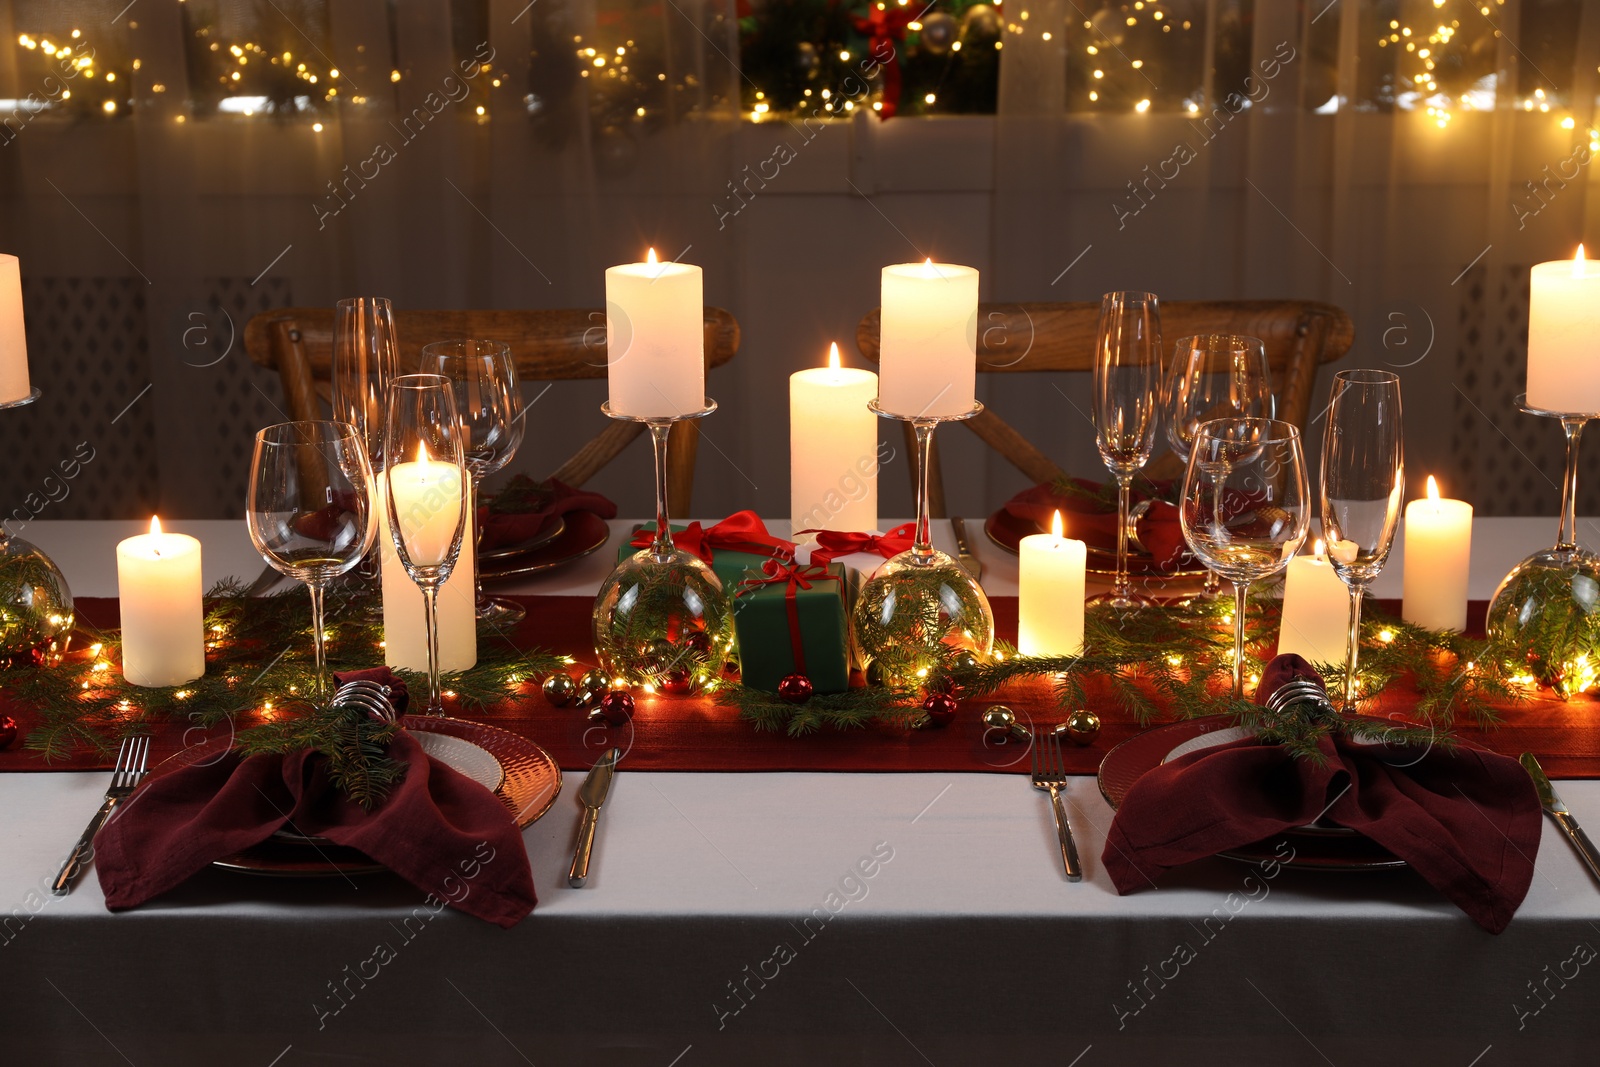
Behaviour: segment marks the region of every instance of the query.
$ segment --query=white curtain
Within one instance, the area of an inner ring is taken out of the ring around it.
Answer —
[[[22,256],[37,405],[0,416],[5,512],[54,517],[238,514],[253,430],[284,416],[275,377],[249,364],[237,335],[256,310],[376,293],[410,307],[599,307],[605,265],[639,258],[647,245],[705,267],[707,300],[739,316],[742,352],[707,383],[722,409],[704,424],[694,510],[713,517],[747,505],[776,516],[787,510],[787,373],[820,363],[831,339],[851,353],[855,322],[877,303],[878,267],[924,254],[980,267],[985,300],[1086,300],[1115,287],[1151,288],[1169,299],[1301,296],[1338,302],[1357,318],[1357,346],[1347,365],[1395,365],[1404,377],[1412,473],[1434,473],[1485,513],[1555,510],[1559,433],[1510,408],[1520,384],[1527,265],[1599,241],[1588,158],[1600,55],[1600,2],[1515,0],[1481,6],[1456,0],[1200,0],[1137,4],[1012,0],[989,12],[1003,41],[998,114],[797,119],[754,113],[732,0],[328,0],[0,1],[0,231],[0,249]],[[1097,472],[1084,381],[991,375],[982,398],[1072,470]],[[543,475],[603,425],[599,382],[528,387],[531,426],[516,468]],[[942,434],[949,499],[958,513],[984,515],[1021,486],[1021,478],[960,428]],[[648,461],[631,452],[595,483],[634,515],[648,510]],[[883,515],[911,511],[900,459],[883,472]],[[1434,91],[1420,48],[1444,27]],[[64,481],[60,467],[86,441],[96,457]],[[1463,66],[1477,79],[1437,107]],[[1600,505],[1600,483],[1591,477],[1584,507]]]

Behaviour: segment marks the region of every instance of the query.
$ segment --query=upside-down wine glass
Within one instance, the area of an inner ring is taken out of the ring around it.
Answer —
[[[363,443],[375,478],[383,473],[384,408],[388,386],[398,372],[398,352],[391,300],[380,297],[354,297],[340,300],[336,303],[331,366],[331,399],[332,419],[352,426]],[[373,552],[358,573],[376,584],[381,575],[379,553]],[[381,613],[381,605],[374,603],[372,610],[375,615]]]
[[[1118,539],[1116,577],[1112,593],[1094,599],[1122,610],[1150,606],[1152,600],[1132,593],[1128,571],[1128,527],[1132,478],[1147,464],[1153,451],[1161,380],[1161,331],[1158,299],[1154,293],[1121,291],[1104,294],[1101,305],[1095,354],[1093,412],[1097,444],[1103,460],[1118,485]]]
[[[1250,582],[1282,572],[1300,548],[1308,532],[1310,516],[1309,491],[1300,434],[1296,427],[1278,420],[1254,417],[1232,417],[1201,424],[1192,444],[1184,484],[1180,521],[1185,540],[1198,558],[1233,584],[1235,596],[1233,670],[1233,698],[1243,699],[1244,642],[1247,593]]]
[[[1237,416],[1273,418],[1275,411],[1264,344],[1259,338],[1233,334],[1209,334],[1181,337],[1174,346],[1174,356],[1162,385],[1167,440],[1174,451],[1186,464],[1195,435],[1203,423],[1216,419]],[[1220,578],[1214,570],[1206,568],[1201,596],[1213,600],[1220,592]]]
[[[257,432],[247,496],[247,524],[253,545],[273,568],[306,584],[311,600],[318,696],[326,690],[324,595],[327,585],[356,566],[373,546],[377,528],[371,468],[358,432],[347,423],[328,421],[299,421],[270,426]]]
[[[390,386],[385,433],[385,454],[391,458],[384,475],[389,527],[399,560],[424,597],[429,679],[428,714],[443,715],[438,646],[437,593],[457,565],[467,524],[469,490],[464,432],[450,379],[436,373],[398,376]]]
[[[1384,567],[1400,520],[1404,492],[1403,433],[1399,376],[1389,371],[1357,369],[1337,373],[1329,406],[1321,460],[1321,519],[1329,563],[1351,590],[1344,695],[1345,707],[1352,708],[1356,699],[1360,617],[1364,591]]]
[[[485,477],[503,468],[515,455],[524,435],[520,389],[515,365],[509,346],[499,341],[470,339],[429,343],[422,348],[422,371],[443,375],[451,380],[463,426],[463,442],[472,485],[471,530],[472,543],[481,549],[480,490]],[[482,552],[473,554],[476,617],[499,626],[514,625],[524,617],[524,609],[511,601],[487,597],[483,590],[480,572]]]

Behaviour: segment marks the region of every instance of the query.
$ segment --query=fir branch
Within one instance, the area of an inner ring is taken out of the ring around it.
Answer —
[[[918,714],[916,691],[907,688],[884,686],[870,686],[836,694],[814,694],[803,704],[791,704],[772,694],[741,685],[720,686],[716,691],[717,703],[721,706],[733,708],[758,731],[774,731],[782,729],[791,737],[803,736],[825,726],[840,730],[864,728],[876,722],[903,727],[911,726]]]

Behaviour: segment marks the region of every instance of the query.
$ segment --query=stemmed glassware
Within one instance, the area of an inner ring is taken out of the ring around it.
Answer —
[[[330,421],[302,421],[273,425],[257,432],[247,498],[247,525],[254,546],[274,569],[306,584],[311,600],[318,695],[326,688],[324,593],[331,581],[353,569],[371,548],[377,531],[372,474],[366,450],[357,431],[347,423]]]
[[[469,492],[465,435],[450,379],[436,373],[398,376],[390,386],[385,426],[384,451],[390,459],[383,477],[389,530],[401,564],[424,596],[429,686],[428,714],[443,715],[439,662],[437,595],[457,564],[467,523]]]
[[[1309,529],[1310,503],[1301,438],[1297,427],[1279,420],[1255,417],[1230,417],[1201,424],[1192,443],[1185,476],[1180,521],[1185,540],[1198,558],[1233,584],[1235,594],[1233,672],[1233,698],[1243,699],[1244,641],[1248,583],[1283,571],[1302,545]]]
[[[1354,706],[1362,600],[1366,588],[1385,566],[1400,519],[1404,492],[1403,432],[1399,376],[1389,371],[1359,369],[1342,371],[1336,375],[1327,416],[1321,461],[1321,521],[1329,563],[1351,591],[1344,697],[1346,708]]]
[[[446,376],[452,383],[462,423],[467,468],[472,478],[471,537],[475,546],[482,537],[478,516],[481,485],[487,476],[503,468],[516,453],[524,434],[520,388],[514,361],[508,345],[487,339],[432,342],[422,347],[422,371]],[[500,626],[516,624],[524,617],[524,609],[513,602],[486,597],[478,570],[481,556],[475,554],[474,578],[476,617]]]
[[[1229,334],[1211,334],[1182,337],[1174,345],[1174,355],[1162,387],[1167,439],[1174,452],[1186,462],[1199,427],[1207,421],[1236,416],[1273,418],[1275,410],[1264,343],[1259,338]],[[1209,600],[1217,597],[1221,583],[1216,571],[1206,569],[1202,596]]]
[[[1118,542],[1116,577],[1112,593],[1095,599],[1117,608],[1131,609],[1150,605],[1150,599],[1132,594],[1128,572],[1128,530],[1131,484],[1134,475],[1147,464],[1153,451],[1161,380],[1161,330],[1158,297],[1148,292],[1111,292],[1102,297],[1094,366],[1093,416],[1099,453],[1118,484]]]
[[[389,384],[398,373],[398,352],[391,300],[380,297],[359,297],[340,300],[336,303],[331,366],[331,404],[333,420],[351,425],[364,445],[374,476],[381,475],[384,468],[383,440],[384,430],[384,407]],[[380,575],[378,554],[374,553],[359,574],[374,580]]]

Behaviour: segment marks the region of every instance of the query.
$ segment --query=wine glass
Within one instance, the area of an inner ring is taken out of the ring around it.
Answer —
[[[1160,386],[1161,333],[1158,297],[1148,292],[1110,292],[1102,298],[1095,355],[1093,413],[1099,452],[1118,485],[1118,541],[1116,577],[1112,593],[1095,599],[1121,609],[1144,607],[1153,602],[1131,592],[1128,571],[1128,526],[1131,480],[1148,462],[1153,451]]]
[[[378,297],[358,297],[339,300],[336,305],[332,360],[331,405],[334,419],[354,427],[364,442],[373,471],[377,474],[383,470],[384,405],[389,384],[398,373],[398,354],[392,308],[390,299]]]
[[[472,484],[472,543],[476,545],[482,537],[478,519],[479,492],[484,478],[506,466],[520,445],[524,431],[520,390],[514,361],[507,344],[488,340],[435,341],[422,347],[421,371],[442,375],[452,382],[463,427],[463,443]],[[515,624],[523,618],[525,609],[510,601],[486,597],[476,566],[474,576],[476,617],[501,626]]]
[[[466,465],[466,439],[450,379],[436,373],[397,376],[389,388],[383,450],[390,460],[383,476],[390,534],[402,566],[424,595],[429,685],[428,714],[443,715],[438,646],[437,593],[457,564],[467,520],[469,489]]]
[[[1210,420],[1232,416],[1273,417],[1275,412],[1264,342],[1254,337],[1228,334],[1205,334],[1179,338],[1163,384],[1163,405],[1165,410],[1167,439],[1175,453],[1186,461],[1199,426]],[[1201,596],[1213,600],[1221,587],[1217,573],[1207,568]]]
[[[311,600],[318,694],[325,690],[324,591],[333,580],[354,568],[373,546],[377,528],[371,467],[359,433],[347,423],[330,421],[297,421],[269,426],[256,434],[247,499],[247,524],[253,545],[273,568],[306,584]]]
[[[1303,543],[1309,529],[1309,493],[1300,433],[1293,425],[1274,419],[1255,417],[1230,417],[1201,424],[1192,443],[1185,476],[1180,521],[1185,540],[1198,558],[1233,584],[1235,596],[1233,670],[1233,697],[1243,699],[1244,637],[1248,583],[1284,571]]]
[[[1401,397],[1399,376],[1389,371],[1359,369],[1338,372],[1334,381],[1324,437],[1321,464],[1321,517],[1328,558],[1336,574],[1350,587],[1350,606],[1344,699],[1347,709],[1354,704],[1362,599],[1367,585],[1382,572],[1400,519],[1404,490]]]

